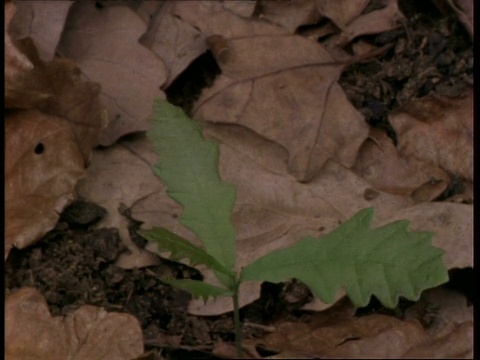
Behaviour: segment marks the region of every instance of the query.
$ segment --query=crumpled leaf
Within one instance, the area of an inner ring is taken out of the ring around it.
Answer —
[[[38,50],[41,61],[51,61],[54,57],[56,48],[60,39],[68,12],[74,1],[68,0],[67,1],[57,2],[33,1],[17,1],[15,4],[17,11],[12,21],[10,32],[15,40],[30,37]]]
[[[123,313],[108,313],[101,308],[88,305],[82,307],[65,317],[52,317],[45,300],[37,290],[32,288],[24,288],[6,297],[5,307],[5,354],[7,360],[101,360],[129,360],[143,353],[143,335],[138,321],[134,316]]]
[[[452,99],[436,95],[426,97],[412,101],[391,115],[389,119],[397,134],[398,140],[398,148],[401,154],[423,160],[439,166],[450,172],[461,176],[469,181],[473,181],[473,89],[469,90],[462,98]]]
[[[138,15],[128,7],[120,6],[96,8],[94,2],[78,1],[71,7],[64,31],[57,51],[64,56],[74,60],[78,64],[86,78],[97,81],[101,86],[101,101],[108,111],[110,122],[108,129],[102,137],[100,143],[105,146],[112,144],[123,135],[134,132],[145,131],[148,127],[148,120],[151,110],[151,105],[154,98],[165,98],[164,93],[159,89],[166,82],[166,73],[164,64],[157,56],[137,41],[146,30],[146,25]]]
[[[424,202],[433,200],[439,196],[447,187],[450,182],[448,174],[437,166],[416,159],[411,157],[402,157],[399,153],[393,142],[384,131],[377,129],[370,129],[369,138],[365,141],[360,150],[355,164],[353,170],[369,182],[374,189],[380,190],[396,194],[407,195],[411,195],[416,202]]]
[[[274,251],[242,269],[241,277],[242,281],[262,281],[279,282],[294,278],[304,282],[321,300],[332,303],[342,286],[355,306],[366,306],[371,296],[375,295],[386,307],[394,307],[397,303],[400,295],[411,300],[417,300],[424,289],[436,286],[448,281],[448,274],[442,261],[444,251],[430,246],[433,233],[421,232],[408,232],[408,221],[398,221],[373,230],[369,229],[375,209],[369,208],[360,212],[328,234],[319,239],[306,237],[290,248]]]
[[[204,139],[199,124],[194,122],[179,108],[164,101],[156,101],[152,129],[148,134],[149,139],[153,142],[160,157],[160,162],[156,164],[154,168],[155,172],[167,186],[167,194],[182,206],[184,210],[180,218],[181,223],[191,229],[203,244],[207,252],[220,262],[229,271],[235,271],[236,251],[235,243],[236,237],[235,230],[231,222],[231,215],[235,203],[236,191],[234,186],[221,180],[218,171],[219,148],[217,143]]]
[[[337,81],[342,71],[342,66],[336,65],[333,59],[324,48],[308,39],[295,36],[261,36],[228,40],[224,40],[228,50],[222,54],[223,60],[219,62],[222,72],[215,82],[213,86],[204,90],[193,111],[194,117],[213,123],[236,124],[246,127],[263,137],[280,145],[287,149],[289,156],[289,172],[301,181],[309,181],[315,177],[328,159],[333,159],[347,167],[352,166],[361,143],[367,137],[368,127],[360,113],[351,105]],[[288,49],[288,52],[280,52],[276,49]]]
[[[370,2],[369,0],[338,0],[334,1],[324,0],[316,0],[316,5],[319,13],[323,16],[328,18],[335,23],[336,26],[340,29],[346,29],[347,25],[360,16]]]
[[[24,248],[37,240],[54,227],[62,210],[75,196],[74,188],[77,181],[84,176],[84,159],[75,143],[75,139],[67,122],[63,119],[44,114],[34,110],[8,112],[5,129],[5,203],[6,226],[5,233],[5,257],[11,247]]]

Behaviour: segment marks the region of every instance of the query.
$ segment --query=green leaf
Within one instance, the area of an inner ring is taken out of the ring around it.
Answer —
[[[170,259],[175,260],[179,260],[187,258],[192,266],[200,264],[206,264],[209,268],[234,278],[236,276],[221,264],[204,250],[165,228],[153,228],[149,230],[140,230],[138,233],[148,240],[156,243],[161,251],[170,251],[171,253]]]
[[[442,260],[445,251],[431,246],[432,232],[408,232],[408,221],[397,221],[373,230],[370,227],[374,213],[374,208],[361,211],[330,233],[319,239],[309,237],[305,238],[290,248],[277,250],[261,258],[244,268],[241,275],[241,281],[260,281],[281,282],[293,277],[306,284],[314,294],[327,303],[332,303],[339,290],[343,287],[355,306],[366,306],[371,296],[375,295],[386,307],[394,307],[397,303],[400,295],[411,300],[417,300],[424,289],[440,285],[448,280],[448,274]]]
[[[232,296],[233,294],[230,290],[213,285],[202,281],[187,279],[162,279],[162,281],[176,288],[184,290],[192,294],[193,297],[198,298],[202,298],[206,302],[209,297],[228,296]]]
[[[225,268],[235,271],[236,248],[235,241],[236,237],[235,230],[231,222],[231,218],[236,196],[236,188],[232,185],[221,180],[218,171],[219,149],[217,143],[204,139],[199,124],[189,119],[187,115],[178,107],[174,106],[163,100],[156,100],[155,105],[155,114],[151,130],[147,135],[153,142],[160,157],[160,162],[156,164],[154,168],[155,172],[167,186],[169,196],[183,206],[184,210],[180,218],[181,223],[190,228],[203,243],[207,252],[219,261]]]

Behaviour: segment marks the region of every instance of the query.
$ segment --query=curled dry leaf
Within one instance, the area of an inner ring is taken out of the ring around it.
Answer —
[[[369,0],[339,0],[335,1],[323,0],[316,0],[316,4],[318,11],[320,15],[328,18],[340,29],[346,29],[347,25],[360,16],[370,2]]]
[[[367,137],[368,127],[360,113],[351,105],[337,81],[342,71],[342,66],[336,64],[326,50],[320,45],[310,40],[295,35],[293,36],[260,36],[230,40],[224,39],[227,50],[223,51],[219,60],[222,73],[211,88],[204,90],[194,109],[194,116],[214,123],[242,125],[259,135],[284,147],[289,153],[289,170],[299,181],[309,181],[316,176],[328,159],[333,159],[347,167],[352,166],[362,142]],[[291,49],[287,53],[279,49]]]
[[[413,157],[404,157],[400,155],[392,140],[387,135],[384,131],[377,129],[370,129],[369,138],[365,141],[360,150],[355,164],[353,170],[369,182],[374,189],[401,195],[413,195],[414,200],[420,202],[431,201],[440,195],[447,187],[450,181],[448,174],[437,166],[419,160]]]
[[[434,95],[419,99],[407,104],[389,117],[389,119],[397,134],[398,140],[398,147],[401,154],[429,162],[451,173],[462,176],[469,181],[473,181],[473,89],[469,90],[463,97],[455,99]]]
[[[54,57],[56,48],[60,39],[68,12],[74,1],[72,0],[58,2],[32,1],[17,1],[15,4],[17,11],[11,23],[10,33],[14,40],[30,37],[38,50],[41,61],[51,61]]]
[[[128,7],[120,6],[97,8],[93,2],[78,1],[74,4],[70,10],[62,37],[58,49],[59,53],[68,58],[75,60],[86,77],[99,83],[102,88],[100,98],[103,105],[108,111],[110,122],[107,130],[102,136],[100,143],[105,146],[113,144],[120,137],[129,133],[147,130],[153,99],[166,97],[160,88],[166,81],[166,72],[163,61],[137,41],[146,30],[146,26],[138,14]]]
[[[5,212],[6,219],[5,240],[5,256],[11,247],[24,248],[37,240],[54,227],[62,210],[74,197],[74,187],[78,179],[84,176],[84,160],[75,143],[75,139],[67,122],[63,119],[44,114],[35,110],[7,112],[5,135],[5,199],[6,203]]]
[[[78,360],[128,360],[143,354],[143,334],[137,319],[131,315],[123,313],[109,313],[98,307],[87,305],[80,308],[65,317],[52,317],[45,300],[37,290],[32,288],[24,288],[6,297],[5,307],[5,352],[7,360],[63,360],[67,359]]]

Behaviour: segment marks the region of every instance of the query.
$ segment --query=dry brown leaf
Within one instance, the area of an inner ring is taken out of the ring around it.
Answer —
[[[253,14],[257,5],[255,1],[245,0],[240,0],[238,1],[228,1],[223,3],[223,7],[227,10],[239,16],[250,18]]]
[[[34,69],[16,82],[18,98],[17,102],[30,97],[31,92],[40,93],[45,95],[42,101],[30,105],[36,107],[45,113],[64,118],[72,130],[78,147],[81,151],[87,164],[91,156],[91,150],[98,145],[99,139],[107,124],[107,119],[105,111],[100,104],[99,97],[100,89],[97,83],[83,81],[78,68],[73,62],[63,59],[56,59],[47,63],[40,60],[31,39],[25,39],[18,43],[19,48],[25,53],[34,65]]]
[[[317,10],[315,0],[298,0],[293,2],[275,1],[271,1],[261,2],[259,17],[286,28],[293,34],[297,29],[299,27],[303,25],[316,24],[320,19],[320,15]]]
[[[131,315],[122,313],[108,313],[101,308],[88,305],[82,307],[65,317],[52,317],[45,300],[37,290],[32,288],[24,288],[6,297],[5,307],[5,352],[7,360],[108,360],[129,360],[143,353],[143,334],[137,319]]]
[[[400,109],[388,117],[397,134],[399,151],[405,156],[411,156],[421,160],[427,161],[444,169],[454,174],[460,175],[469,181],[473,181],[473,91],[471,88],[462,98],[454,99],[434,95],[415,100]]]
[[[375,314],[367,316],[342,319],[336,319],[330,322],[318,324],[292,323],[287,322],[277,326],[277,332],[269,334],[259,341],[272,350],[281,351],[279,355],[269,358],[284,358],[289,355],[298,358],[392,358],[400,356],[413,346],[417,345],[422,341],[427,340],[428,336],[418,321],[403,321],[390,316]]]
[[[466,296],[445,286],[441,286],[436,288],[425,290],[421,295],[420,299],[412,306],[405,311],[405,319],[416,319],[426,326],[428,332],[432,339],[438,339],[446,336],[453,331],[455,327],[463,323],[473,322],[474,318],[473,305],[467,300]]]
[[[360,150],[353,170],[369,182],[374,189],[401,195],[413,195],[415,201],[420,202],[425,202],[433,200],[441,194],[447,187],[450,181],[448,174],[436,166],[423,162],[411,157],[402,157],[398,152],[393,142],[384,131],[377,129],[370,129],[369,138],[365,141]]]
[[[29,59],[15,46],[8,31],[9,26],[15,13],[16,8],[13,2],[9,1],[5,3],[5,106],[8,108],[28,108],[32,107],[37,103],[45,99],[49,95],[29,90],[28,92],[28,96],[22,96],[22,91],[27,89],[19,89],[18,82],[29,75],[29,72],[33,69],[33,65]]]
[[[138,15],[128,7],[120,6],[96,8],[94,2],[80,1],[74,4],[70,11],[58,50],[60,54],[76,61],[86,77],[99,83],[102,87],[101,98],[102,104],[106,107],[111,121],[107,130],[100,140],[102,145],[110,145],[123,135],[134,132],[143,131],[148,128],[148,118],[151,113],[153,99],[166,97],[160,88],[166,81],[166,71],[163,62],[148,49],[137,41],[146,30],[146,25]]]
[[[409,220],[411,230],[416,231],[432,231],[436,233],[433,239],[433,245],[446,251],[444,262],[447,268],[461,268],[473,266],[473,246],[474,242],[473,233],[473,205],[459,204],[447,202],[432,202],[419,204],[399,211],[386,221],[378,219],[374,221],[375,226],[380,226],[388,222],[403,219]]]
[[[455,326],[455,327],[449,334],[444,336],[444,337],[420,344],[403,354],[401,358],[410,359],[463,359],[474,359],[474,353],[473,349],[474,339],[474,326],[473,322],[466,322]]]
[[[161,219],[165,217],[171,219],[181,211],[181,207],[168,197],[165,192],[165,186],[153,173],[152,164],[158,160],[152,146],[146,139],[142,138],[135,141],[124,140],[106,149],[99,149],[95,150],[91,163],[87,170],[87,176],[78,183],[76,189],[78,195],[83,198],[94,202],[107,209],[107,216],[96,227],[113,227],[118,228],[121,240],[130,250],[132,254],[122,254],[117,264],[122,267],[127,268],[147,266],[159,263],[158,259],[153,255],[137,248],[130,238],[128,229],[129,223],[127,219],[119,213],[119,209],[122,204],[128,208],[132,207],[136,202],[154,194],[160,194],[162,200],[155,209],[157,217]]]
[[[195,106],[194,116],[213,123],[236,124],[249,128],[259,135],[284,147],[289,153],[289,170],[299,181],[308,181],[315,177],[328,159],[334,159],[346,167],[352,166],[361,143],[367,137],[368,127],[362,116],[350,103],[337,82],[342,70],[342,66],[336,65],[331,57],[323,47],[310,40],[297,36],[259,36],[225,41],[227,49],[219,60],[222,73],[211,88],[205,90]],[[289,48],[288,52],[278,50]]]
[[[173,9],[177,2],[154,2],[158,9],[153,13],[146,33],[141,37],[140,42],[149,48],[163,60],[168,71],[168,76],[167,80],[163,86],[165,88],[171,84],[181,72],[185,70],[190,63],[196,58],[207,51],[207,47],[204,36],[198,30],[175,15]],[[142,11],[144,6],[151,6],[152,2],[144,2],[137,11]]]
[[[230,10],[231,5],[229,2],[209,1],[176,1],[174,9],[175,15],[199,30],[206,38],[213,35],[220,35],[228,39],[233,38],[250,36],[271,35],[284,35],[291,34],[289,30],[283,27],[275,25],[259,19],[253,18],[246,19],[245,17],[238,15]]]
[[[353,8],[351,14],[353,14],[346,19],[350,18],[350,22],[342,28],[342,33],[328,40],[328,44],[329,48],[336,47],[342,48],[355,38],[362,35],[367,35],[376,34],[397,28],[399,27],[404,18],[398,7],[398,0],[388,0],[382,1],[382,7],[352,19],[352,15],[359,12],[360,7],[364,5],[361,1],[355,2],[345,0],[341,2],[331,2],[333,7],[345,5]],[[336,15],[337,19],[341,18],[340,16]],[[338,10],[334,13],[338,15]]]
[[[340,29],[345,29],[349,23],[358,18],[366,8],[370,1],[368,0],[338,0],[334,1],[326,0],[316,0],[316,4],[318,11],[320,15],[328,18]]]
[[[5,130],[5,149],[6,153],[5,164],[5,197],[6,205],[5,256],[11,247],[24,248],[37,240],[54,227],[62,210],[74,197],[74,186],[78,179],[84,176],[84,160],[75,143],[75,139],[67,122],[63,119],[44,114],[36,110],[8,112]]]
[[[74,1],[72,0],[65,0],[60,2],[42,1],[16,1],[15,4],[17,11],[11,23],[10,33],[14,40],[30,37],[38,50],[39,56],[42,61],[51,61],[54,57],[56,48],[60,39],[68,12]]]

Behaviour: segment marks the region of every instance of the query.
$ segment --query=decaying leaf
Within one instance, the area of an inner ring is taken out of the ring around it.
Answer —
[[[389,119],[398,136],[398,146],[400,153],[420,159],[441,167],[451,173],[462,176],[469,181],[473,181],[473,89],[469,90],[462,98],[454,99],[434,95],[416,100],[406,105],[390,116]]]
[[[138,15],[128,7],[120,6],[97,8],[94,2],[85,2],[81,1],[75,3],[70,10],[62,37],[57,51],[64,56],[76,61],[86,78],[98,82],[101,86],[101,101],[108,111],[110,122],[108,130],[101,138],[101,144],[106,146],[112,144],[120,137],[129,133],[143,131],[148,128],[148,120],[151,110],[151,105],[154,98],[164,98],[164,93],[159,89],[166,82],[166,73],[164,64],[156,55],[137,41],[146,30],[146,25]]]
[[[51,61],[54,57],[56,48],[60,39],[68,12],[74,1],[72,0],[57,2],[33,1],[16,1],[15,4],[17,11],[12,21],[10,32],[14,40],[31,37],[39,53],[39,56],[42,61]]]
[[[52,317],[45,300],[37,290],[32,288],[24,288],[6,297],[5,309],[5,354],[7,360],[63,360],[67,359],[78,360],[129,360],[143,353],[143,335],[138,321],[134,316],[123,313],[109,313],[102,309],[94,306],[86,305],[64,317]]]
[[[5,136],[6,161],[5,166],[5,197],[6,205],[5,256],[11,247],[24,248],[37,240],[54,227],[62,210],[74,197],[74,188],[77,181],[84,176],[84,159],[75,143],[75,139],[67,122],[63,119],[44,114],[35,110],[8,112],[6,121]]]

